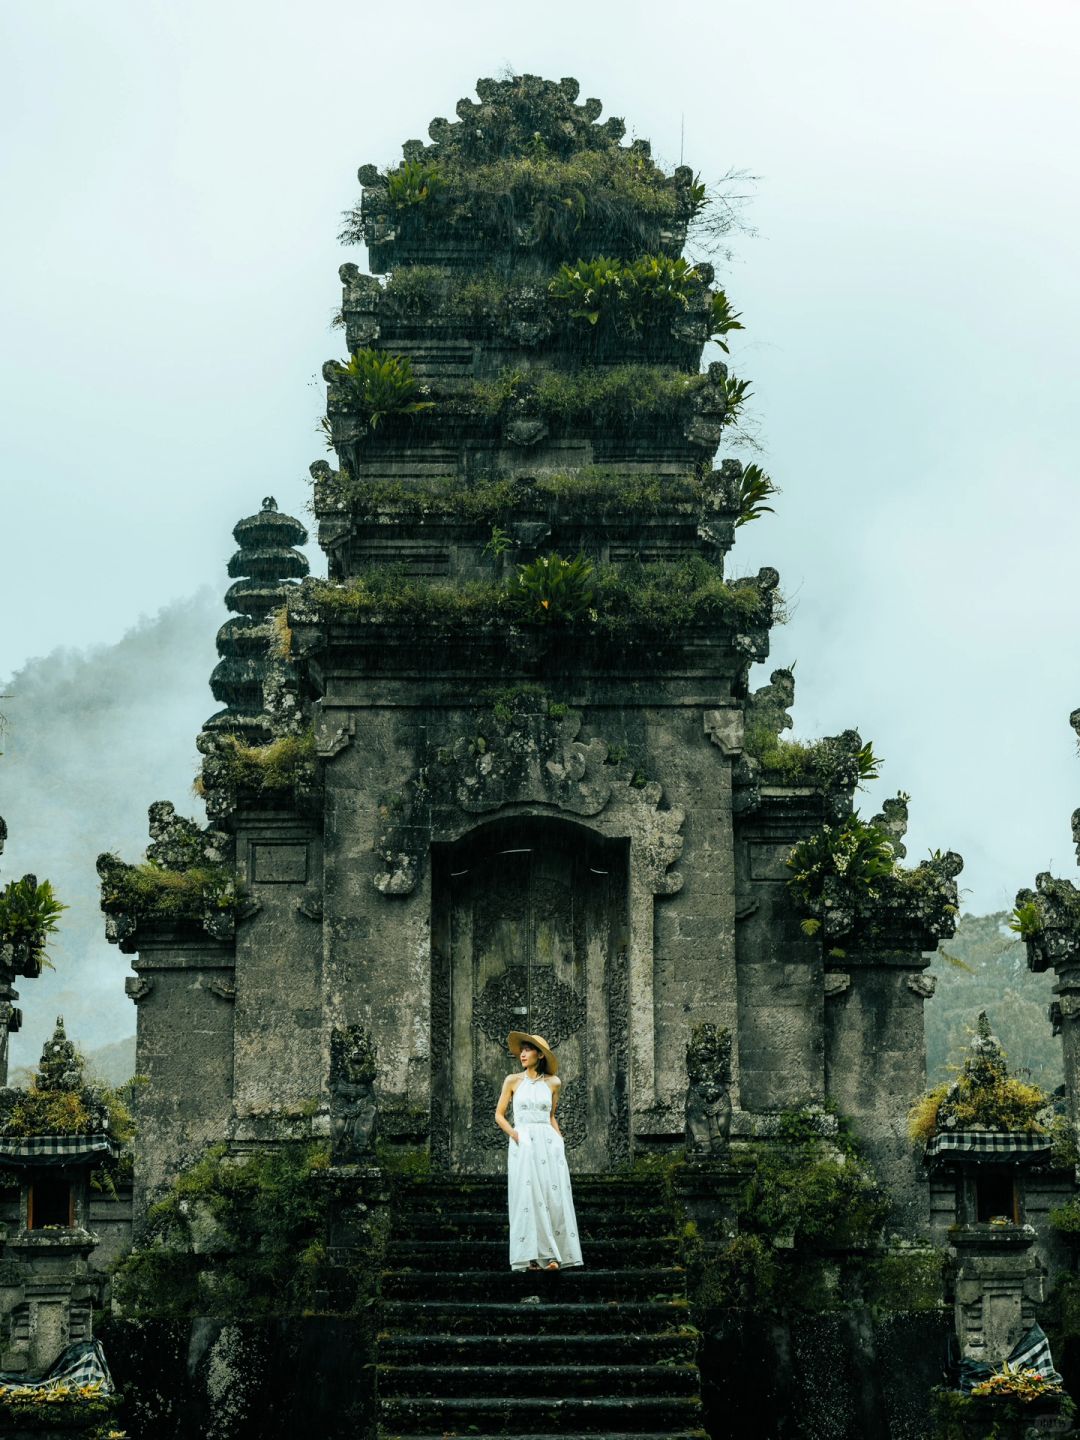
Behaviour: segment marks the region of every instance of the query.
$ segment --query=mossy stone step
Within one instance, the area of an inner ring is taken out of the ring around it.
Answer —
[[[681,1429],[676,1431],[606,1433],[603,1440],[709,1440],[705,1429]],[[528,1436],[528,1440],[597,1440],[596,1434],[570,1433],[560,1430],[557,1435],[532,1433]],[[502,1436],[493,1434],[478,1434],[472,1428],[462,1440],[502,1440]],[[436,1435],[409,1435],[408,1440],[447,1440],[447,1432],[443,1431]],[[383,1440],[406,1440],[402,1434],[393,1435],[383,1430]]]
[[[700,1426],[701,1401],[695,1396],[641,1396],[584,1398],[543,1395],[521,1395],[495,1398],[421,1397],[397,1397],[379,1401],[384,1434],[467,1431],[471,1427],[494,1434],[514,1433],[531,1437],[547,1428],[558,1434],[571,1430],[609,1437],[616,1431],[637,1432]]]
[[[705,1429],[683,1429],[675,1431],[667,1430],[662,1431],[605,1433],[604,1440],[709,1440]],[[534,1432],[528,1435],[528,1440],[597,1440],[596,1434],[570,1433],[561,1430],[556,1434],[540,1434]],[[491,1433],[479,1434],[471,1428],[464,1440],[502,1440],[502,1436]],[[437,1434],[409,1435],[408,1440],[447,1440],[447,1431],[442,1431]],[[383,1429],[383,1440],[406,1440],[400,1431],[396,1436]]]
[[[485,1299],[519,1298],[532,1292],[549,1302],[603,1298],[647,1300],[680,1294],[686,1288],[684,1271],[671,1267],[608,1269],[586,1267],[555,1272],[512,1272],[508,1270],[412,1271],[385,1272],[382,1279],[382,1296],[387,1299],[436,1299],[440,1298]]]
[[[581,1398],[615,1398],[627,1396],[696,1396],[700,1382],[697,1367],[686,1362],[666,1365],[528,1365],[508,1364],[482,1365],[378,1365],[379,1393],[384,1398],[434,1396],[478,1398],[492,1398],[527,1394]],[[516,1352],[528,1353],[527,1347]]]
[[[566,1365],[591,1363],[622,1364],[661,1364],[665,1362],[694,1363],[699,1341],[696,1331],[659,1331],[655,1333],[564,1333],[561,1328],[551,1333],[529,1333],[528,1356],[535,1364]],[[502,1364],[506,1356],[506,1333],[499,1331],[480,1334],[414,1333],[385,1335],[379,1342],[379,1363],[439,1365],[451,1364],[472,1365],[484,1364],[497,1357]]]
[[[388,1248],[387,1268],[394,1270],[454,1271],[482,1269],[507,1271],[509,1267],[508,1240],[504,1237],[499,1239],[396,1239]],[[644,1239],[616,1239],[592,1240],[585,1244],[585,1260],[588,1265],[604,1269],[670,1267],[677,1258],[677,1246],[675,1240],[654,1238]]]
[[[689,1308],[685,1298],[639,1301],[619,1299],[577,1300],[549,1293],[536,1304],[527,1304],[518,1299],[503,1298],[493,1301],[464,1300],[432,1297],[420,1299],[384,1300],[380,1320],[385,1331],[397,1334],[494,1335],[502,1337],[549,1332],[558,1335],[587,1332],[594,1335],[631,1332],[644,1335],[667,1331],[687,1323]]]
[[[505,1237],[508,1219],[504,1196],[501,1208],[468,1210],[407,1209],[394,1217],[393,1235],[395,1239],[411,1236],[426,1239],[451,1238],[457,1235],[473,1235],[480,1239]],[[672,1230],[672,1218],[665,1212],[654,1209],[586,1209],[579,1206],[576,1211],[579,1233],[583,1239],[604,1239],[626,1234],[638,1236],[665,1235]]]

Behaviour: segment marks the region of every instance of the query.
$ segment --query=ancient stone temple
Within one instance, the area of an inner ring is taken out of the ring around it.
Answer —
[[[558,1049],[565,1078],[559,1114],[598,1257],[575,1292],[598,1327],[612,1298],[642,1304],[635,1324],[647,1336],[651,1303],[687,1282],[667,1263],[657,1175],[678,1160],[688,1212],[718,1246],[753,1157],[787,1142],[833,1145],[842,1113],[879,1180],[889,1234],[913,1243],[929,1230],[929,1183],[905,1132],[906,1111],[923,1089],[927,955],[955,923],[957,855],[903,866],[904,797],[867,823],[855,814],[855,792],[878,763],[854,731],[806,745],[789,742],[792,673],[752,684],[778,613],[778,574],[740,575],[730,556],[741,526],[759,518],[773,486],[759,468],[716,456],[748,390],[716,355],[740,323],[710,264],[684,259],[687,236],[710,202],[688,167],[666,174],[574,81],[486,80],[387,173],[365,164],[349,236],[366,244],[370,271],[342,266],[345,358],[328,361],[326,435],[337,459],[310,467],[327,579],[305,579],[304,528],[270,501],[239,525],[213,691],[224,705],[199,736],[208,829],[155,804],[147,862],[100,861],[108,933],[132,959],[141,1090],[136,1168],[136,1243],[148,1208],[214,1143],[236,1156],[334,1133],[335,1194],[376,1197],[385,1178],[422,1165],[430,1188],[400,1191],[383,1290],[390,1330],[416,1328],[407,1304],[475,1308],[466,1354],[487,1366],[498,1293],[473,1263],[499,1267],[506,1140],[492,1120],[512,1029],[539,1031]],[[426,1378],[399,1374],[408,1343],[387,1340],[383,1422],[394,1435],[517,1424],[501,1399],[463,1392],[436,1336]],[[592,1377],[607,1411],[573,1410],[570,1428],[690,1433],[699,1423],[696,1377],[648,1397],[609,1359]],[[429,1271],[417,1281],[391,1263],[405,1241]],[[471,1251],[431,1200],[452,1214],[474,1209]]]

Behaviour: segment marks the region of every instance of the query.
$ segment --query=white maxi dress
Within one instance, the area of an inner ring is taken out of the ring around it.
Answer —
[[[519,1142],[509,1141],[508,1162],[509,1242],[510,1267],[516,1271],[526,1270],[533,1259],[543,1266],[553,1259],[564,1269],[583,1265],[564,1141],[551,1124],[552,1092],[542,1075],[535,1080],[523,1075],[513,1094],[513,1125],[519,1136]]]

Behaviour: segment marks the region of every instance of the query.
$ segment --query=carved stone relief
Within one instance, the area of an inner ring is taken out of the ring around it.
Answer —
[[[489,981],[474,1001],[473,1021],[491,1041],[502,1047],[510,1030],[528,1028],[529,1018],[520,1013],[526,1001],[532,1014],[542,1015],[545,1028],[544,1037],[554,1048],[585,1026],[587,1014],[585,998],[571,987],[557,979],[548,967],[511,966]]]
[[[391,819],[374,844],[384,864],[372,883],[386,897],[408,895],[415,888],[431,842],[458,838],[461,828],[456,817],[491,813],[515,805],[542,806],[594,820],[590,827],[601,835],[630,839],[636,870],[653,894],[670,895],[682,888],[682,875],[669,873],[683,851],[682,810],[660,808],[664,790],[656,780],[637,785],[605,763],[610,749],[603,739],[577,740],[582,720],[573,711],[554,719],[545,711],[520,716],[493,736],[460,737],[452,746],[439,749],[412,779],[403,796],[395,797]],[[445,833],[448,821],[454,833]]]

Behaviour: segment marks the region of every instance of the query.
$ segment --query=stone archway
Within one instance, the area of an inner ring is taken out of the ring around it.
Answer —
[[[625,1161],[629,1156],[628,893],[628,841],[603,838],[584,826],[564,819],[533,817],[491,820],[454,842],[432,846],[433,969],[432,974],[432,1151],[437,1165],[464,1173],[493,1173],[503,1168],[506,1141],[492,1117],[502,1079],[513,1066],[504,1042],[510,1028],[537,1031],[558,1047],[563,1078],[560,1117],[572,1165],[582,1171],[601,1171]]]

